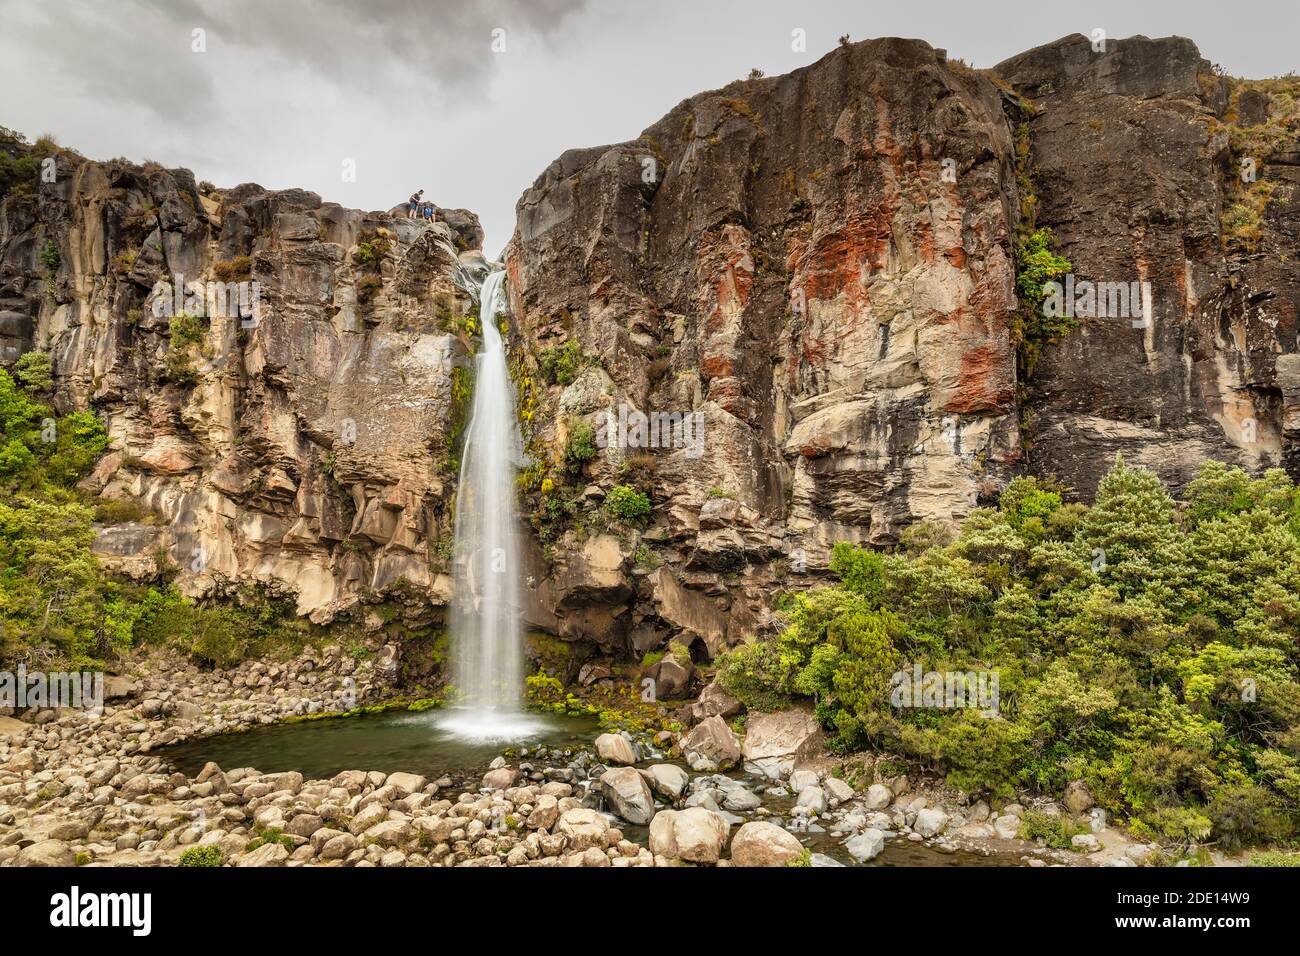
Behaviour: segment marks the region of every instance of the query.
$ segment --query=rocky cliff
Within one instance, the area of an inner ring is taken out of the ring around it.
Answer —
[[[836,540],[890,544],[918,520],[949,524],[993,497],[1012,472],[1051,476],[1086,496],[1119,451],[1180,487],[1207,456],[1250,467],[1296,466],[1297,165],[1294,82],[1251,84],[1226,80],[1184,38],[1112,40],[1102,52],[1076,35],[977,73],[917,40],[884,39],[843,46],[808,68],[777,78],[753,78],[686,100],[631,143],[565,153],[525,192],[507,257],[521,343],[535,355],[572,341],[585,359],[577,378],[547,394],[543,444],[558,449],[579,416],[598,426],[609,409],[625,405],[648,415],[703,412],[704,449],[609,449],[586,466],[582,479],[606,488],[634,472],[656,503],[653,528],[621,549],[636,592],[599,591],[605,635],[623,633],[638,652],[675,636],[717,650],[763,625],[772,591],[824,566]],[[1069,334],[1028,342],[1016,288],[1016,238],[1046,226],[1080,282],[1148,285],[1149,315],[1082,316]],[[571,604],[592,603],[573,588]]]
[[[769,624],[772,592],[823,570],[835,540],[891,545],[916,522],[950,524],[994,496],[1013,473],[1049,475],[1087,496],[1117,451],[1179,486],[1204,458],[1299,470],[1300,376],[1297,336],[1300,152],[1294,82],[1253,83],[1222,78],[1183,38],[1111,40],[1103,52],[1072,36],[978,72],[915,39],[849,43],[789,76],[753,78],[685,100],[631,143],[565,152],[523,195],[507,256],[514,365],[531,462],[520,482],[533,533],[526,577],[529,621],[582,651],[638,656],[676,639],[709,656]],[[0,332],[8,361],[36,346],[54,353],[59,405],[95,408],[108,422],[113,443],[88,490],[144,502],[164,520],[103,530],[103,557],[148,575],[161,547],[192,594],[232,581],[259,580],[295,593],[299,610],[321,621],[405,582],[425,608],[443,605],[457,418],[463,412],[464,294],[450,278],[459,260],[479,263],[477,222],[464,211],[444,211],[437,226],[340,208],[304,191],[200,189],[186,171],[87,161],[64,152],[36,201],[0,205]],[[1067,334],[1031,340],[1017,288],[1017,241],[1044,226],[1079,282],[1147,285],[1145,313],[1080,316]],[[265,313],[257,320],[210,318],[195,332],[155,314],[156,284],[180,277],[257,280]],[[647,518],[622,520],[603,505],[620,484],[649,494]],[[638,415],[664,427],[639,432]]]
[[[449,433],[458,411],[452,387],[463,344],[454,333],[468,300],[451,279],[455,264],[482,242],[476,218],[449,210],[438,225],[342,208],[299,189],[272,193],[250,184],[224,191],[198,186],[189,172],[115,161],[99,164],[63,150],[54,154],[34,202],[9,196],[0,217],[0,327],[7,360],[35,347],[52,353],[59,408],[90,408],[102,417],[112,446],[84,487],[95,495],[143,504],[145,520],[102,529],[95,548],[106,565],[142,578],[175,566],[182,588],[194,596],[252,580],[295,597],[299,612],[325,621],[363,595],[384,592],[401,580],[440,600],[451,587],[440,566],[451,531],[447,503],[454,477]]]

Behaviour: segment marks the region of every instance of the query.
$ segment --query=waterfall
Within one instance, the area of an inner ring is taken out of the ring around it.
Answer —
[[[515,472],[523,455],[515,411],[514,389],[507,367],[504,343],[495,319],[504,309],[504,271],[488,274],[480,289],[480,321],[483,344],[477,355],[473,401],[465,437],[456,498],[454,564],[454,590],[451,621],[452,679],[462,697],[442,722],[445,727],[463,735],[484,738],[511,738],[525,735],[535,723],[522,712],[523,667],[520,592],[520,564],[515,511]]]

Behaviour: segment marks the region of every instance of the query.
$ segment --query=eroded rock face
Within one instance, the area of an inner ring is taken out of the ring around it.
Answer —
[[[448,433],[456,414],[451,394],[453,365],[466,359],[451,322],[467,300],[450,279],[464,249],[482,235],[473,216],[458,213],[452,226],[345,209],[301,189],[270,192],[252,184],[201,194],[189,171],[85,161],[67,152],[58,157],[56,182],[42,184],[35,205],[6,199],[0,219],[0,309],[7,360],[37,344],[53,353],[59,409],[89,408],[107,423],[113,449],[83,486],[110,499],[136,499],[162,517],[157,527],[130,525],[100,532],[94,550],[107,565],[137,578],[156,574],[159,552],[180,571],[179,584],[191,594],[206,593],[222,582],[261,582],[295,597],[298,611],[325,622],[366,595],[385,593],[402,580],[434,605],[444,603],[450,586],[439,570],[451,528],[446,503],[451,490]],[[179,310],[198,318],[193,341],[173,340],[171,316]],[[39,259],[48,247],[58,253],[57,269]]]
[[[518,204],[518,229],[506,255],[521,343],[533,352],[571,340],[599,362],[601,373],[552,390],[548,437],[560,442],[577,416],[600,428],[607,412],[699,414],[700,440],[655,450],[649,484],[669,560],[642,583],[636,615],[654,633],[684,634],[717,654],[765,621],[766,588],[778,560],[822,567],[833,540],[889,542],[912,520],[960,518],[1019,457],[1010,320],[1015,303],[1009,245],[1014,213],[1012,140],[997,87],[981,75],[949,69],[943,54],[916,40],[877,40],[845,47],[788,76],[744,82],[688,99],[632,143],[568,152],[548,168]],[[608,448],[587,469],[592,480],[609,483],[641,448]],[[961,174],[948,182],[945,159]]]
[[[1254,471],[1280,465],[1297,474],[1296,339],[1300,276],[1295,264],[1300,235],[1300,156],[1294,137],[1268,155],[1233,157],[1228,122],[1243,127],[1267,122],[1267,96],[1247,91],[1231,102],[1228,82],[1216,76],[1191,41],[1183,38],[1109,40],[1105,54],[1095,53],[1086,37],[1074,36],[1012,58],[994,69],[1042,109],[1030,122],[1039,225],[1051,226],[1058,251],[1071,261],[1078,281],[1150,283],[1152,306],[1149,322],[1119,315],[1084,318],[1080,329],[1046,349],[1026,384],[1031,469],[1055,476],[1088,497],[1119,451],[1129,463],[1148,466],[1176,488],[1183,486],[1207,457],[1235,463]],[[1241,181],[1240,159],[1252,159],[1256,180],[1273,186],[1254,251],[1222,240],[1221,217],[1249,185]]]
[[[956,522],[1022,471],[1057,477],[1087,497],[1118,451],[1180,488],[1207,457],[1299,473],[1300,144],[1280,129],[1254,170],[1271,191],[1250,241],[1224,239],[1223,212],[1254,193],[1239,177],[1230,136],[1267,128],[1277,107],[1267,92],[1228,85],[1183,38],[1110,40],[1104,53],[1074,35],[976,73],[917,40],[879,39],[848,45],[787,76],[748,80],[685,100],[631,143],[567,151],[522,196],[509,250],[510,343],[537,472],[529,507],[542,515],[543,476],[566,487],[571,516],[525,547],[523,614],[532,628],[584,646],[570,674],[598,655],[638,659],[677,640],[700,662],[771,626],[771,592],[821,575],[834,540],[890,544],[914,521]],[[455,422],[451,369],[465,345],[447,331],[465,300],[448,276],[454,266],[483,266],[477,220],[462,211],[441,211],[445,225],[343,209],[299,189],[272,193],[252,185],[202,195],[188,172],[64,157],[32,208],[6,200],[0,220],[0,362],[47,341],[55,356],[59,408],[92,408],[108,420],[113,449],[84,484],[88,492],[142,500],[163,523],[103,531],[95,549],[116,571],[147,578],[164,552],[190,594],[258,580],[293,593],[300,612],[322,621],[405,582],[420,613],[448,601],[449,437]],[[1037,218],[1082,281],[1150,283],[1150,321],[1093,316],[1024,366],[1016,344],[1014,244],[1027,198],[1017,172],[1017,140],[1025,147]],[[151,309],[160,278],[210,279],[244,257],[268,314],[254,326],[205,319],[188,374],[176,374],[169,324]],[[643,523],[612,522],[602,503],[613,485],[632,484],[649,494],[652,511]],[[565,451],[584,419],[598,437],[595,457],[574,468]],[[564,344],[572,350],[565,375],[544,374],[542,358]],[[717,699],[691,717],[729,716],[731,703]],[[40,262],[48,239],[60,254],[56,270]],[[653,416],[641,432],[626,425],[638,413]]]
[[[618,438],[629,413],[697,423],[691,440],[605,449],[584,470],[584,502],[632,472],[653,500],[656,518],[646,534],[628,536],[625,553],[655,552],[619,622],[635,655],[677,638],[712,656],[768,625],[769,587],[824,569],[828,547],[836,539],[887,544],[918,519],[950,524],[993,497],[1010,474],[1025,471],[1059,478],[1087,497],[1118,451],[1180,488],[1210,456],[1258,470],[1279,463],[1298,473],[1294,437],[1300,430],[1300,361],[1297,344],[1300,147],[1288,130],[1256,163],[1258,177],[1273,189],[1251,248],[1224,239],[1221,216],[1243,198],[1227,123],[1259,127],[1276,107],[1263,91],[1230,87],[1184,38],[1109,40],[1103,53],[1078,34],[1015,57],[989,72],[973,72],[919,41],[884,39],[849,45],[788,76],[748,80],[688,99],[630,143],[565,152],[524,194],[507,260],[520,343],[533,354],[568,342],[587,359],[576,379],[543,395],[540,436],[558,450],[581,417]],[[1031,207],[1081,281],[1150,283],[1151,320],[1093,315],[1062,340],[1020,354],[1013,338],[1015,237]],[[1026,179],[1018,182],[1016,141],[1028,149]]]

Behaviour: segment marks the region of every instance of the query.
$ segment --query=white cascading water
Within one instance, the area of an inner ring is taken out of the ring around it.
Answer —
[[[515,409],[514,387],[507,368],[504,342],[495,320],[504,309],[504,271],[488,274],[480,289],[480,321],[483,343],[477,355],[473,402],[465,438],[456,500],[453,597],[451,627],[453,681],[461,696],[456,707],[449,709],[441,723],[448,730],[466,737],[509,739],[527,735],[537,724],[522,709],[523,673],[519,575],[520,571],[515,512],[515,475],[522,453]]]

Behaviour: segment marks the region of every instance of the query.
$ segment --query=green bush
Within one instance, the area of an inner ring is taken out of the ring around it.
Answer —
[[[1072,264],[1068,260],[1051,252],[1052,231],[1048,228],[1040,228],[1018,238],[1015,249],[1016,288],[1020,301],[1015,330],[1026,371],[1032,371],[1038,354],[1045,344],[1067,335],[1080,325],[1078,319],[1064,314],[1064,310],[1058,315],[1045,314],[1044,305],[1048,295],[1047,283],[1060,280],[1072,270]]]
[[[1032,841],[1042,838],[1047,846],[1056,849],[1073,849],[1072,837],[1089,831],[1086,825],[1076,823],[1063,815],[1055,815],[1034,811],[1025,811],[1021,818],[1021,824],[1018,835],[1020,839]]]
[[[954,539],[926,531],[889,554],[840,543],[832,550],[831,567],[841,583],[792,594],[778,606],[784,626],[721,657],[717,678],[748,707],[765,710],[808,699],[837,750],[879,746],[943,771],[953,787],[1005,797],[1022,788],[1057,798],[1069,780],[1083,779],[1104,806],[1144,838],[1185,845],[1211,839],[1226,847],[1290,843],[1300,833],[1300,493],[1286,473],[1274,469],[1257,478],[1215,462],[1204,465],[1180,506],[1153,473],[1116,461],[1089,506],[1067,503],[1068,491],[1028,477],[1009,482],[996,509],[976,509]],[[996,707],[915,706],[890,694],[893,673],[978,671],[999,678]],[[1031,822],[1030,830],[1062,846],[1072,834],[1064,823]]]
[[[246,851],[252,851],[268,844],[278,844],[291,852],[295,848],[295,844],[291,836],[285,834],[278,828],[259,829],[256,836],[246,844]]]
[[[169,319],[169,347],[164,359],[165,379],[185,387],[190,388],[198,384],[198,373],[194,363],[196,348],[205,338],[205,330],[201,319],[184,313],[179,313]]]
[[[614,519],[629,524],[637,522],[649,515],[651,508],[649,497],[628,484],[612,487],[606,495],[604,505],[606,512]]]
[[[23,354],[15,365],[15,375],[24,388],[33,393],[47,393],[53,386],[53,367],[51,355],[41,351],[32,351]]]
[[[1254,867],[1300,867],[1300,852],[1288,851],[1266,851],[1253,853],[1250,857],[1248,865]]]
[[[48,238],[43,247],[40,256],[41,263],[51,272],[57,271],[61,264],[61,257],[59,251],[58,246],[52,238]]]
[[[568,437],[565,447],[565,459],[572,470],[579,470],[584,463],[595,458],[598,450],[595,439],[595,432],[592,426],[584,419],[574,419],[570,424]]]
[[[569,385],[573,382],[587,362],[579,344],[576,340],[570,339],[562,345],[543,348],[538,356],[541,377],[549,384]]]
[[[190,846],[181,853],[179,864],[183,867],[220,867],[224,861],[224,855],[221,847],[215,844],[209,844],[201,846]]]

